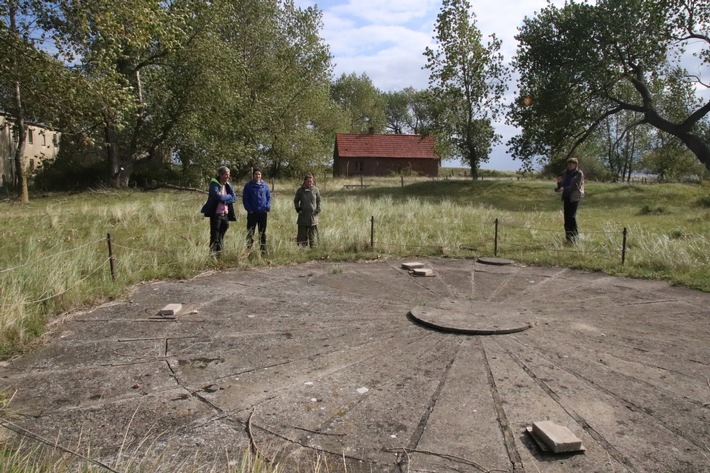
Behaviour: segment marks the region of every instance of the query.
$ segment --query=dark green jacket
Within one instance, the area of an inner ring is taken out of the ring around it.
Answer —
[[[313,226],[318,224],[317,216],[320,212],[320,194],[318,188],[315,186],[309,189],[303,186],[301,186],[296,192],[294,200],[294,205],[298,215],[297,224],[300,226]]]

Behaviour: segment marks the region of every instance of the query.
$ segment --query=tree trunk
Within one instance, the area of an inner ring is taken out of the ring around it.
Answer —
[[[688,148],[709,171],[710,169],[710,146],[696,135],[689,133],[685,125],[678,125],[661,118],[655,110],[650,110],[645,113],[645,118],[646,122],[660,130],[676,137],[684,143]]]
[[[28,186],[27,177],[25,170],[24,153],[26,142],[27,134],[22,105],[20,83],[16,81],[14,98],[15,106],[15,128],[18,134],[18,141],[14,158],[16,179],[19,186],[18,191],[17,200],[21,203],[25,204],[29,202]]]
[[[29,201],[27,177],[25,172],[24,153],[26,142],[26,127],[24,119],[24,112],[22,104],[21,86],[19,81],[16,81],[13,100],[14,104],[15,126],[18,136],[18,140],[14,158],[16,182],[19,186],[19,192],[16,200],[22,203],[28,203]],[[16,19],[18,14],[17,5],[13,0],[8,3],[8,14],[10,22],[10,31],[18,40],[20,36],[17,26]],[[15,65],[16,61],[14,57],[11,62]]]
[[[109,179],[115,187],[119,187],[119,179],[122,169],[118,156],[117,147],[117,135],[114,124],[111,119],[105,119],[104,126],[104,134],[106,157],[108,165]]]

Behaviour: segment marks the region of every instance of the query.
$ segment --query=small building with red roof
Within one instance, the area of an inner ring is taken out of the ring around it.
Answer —
[[[372,176],[384,176],[405,174],[438,177],[441,159],[434,150],[435,141],[433,136],[393,134],[352,134],[336,133],[333,159],[333,177],[347,177],[355,175]]]

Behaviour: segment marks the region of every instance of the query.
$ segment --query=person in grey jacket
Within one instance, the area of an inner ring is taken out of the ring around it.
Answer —
[[[297,224],[298,228],[297,235],[297,245],[304,246],[308,245],[312,248],[317,244],[318,236],[318,219],[317,217],[321,210],[320,205],[321,200],[319,191],[315,184],[313,174],[309,173],[305,177],[302,186],[296,191],[294,199],[294,205],[298,215]]]
[[[567,243],[572,244],[576,243],[578,238],[578,228],[576,218],[578,206],[584,195],[584,173],[578,168],[578,158],[571,157],[567,161],[567,167],[565,172],[557,177],[557,183],[556,192],[561,192],[563,204],[565,234]]]

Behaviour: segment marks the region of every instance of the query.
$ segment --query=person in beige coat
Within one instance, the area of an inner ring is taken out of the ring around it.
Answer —
[[[298,228],[297,237],[297,243],[301,246],[309,246],[312,248],[317,244],[318,236],[318,214],[321,212],[320,205],[321,200],[319,191],[315,184],[313,174],[309,173],[305,177],[302,186],[296,191],[294,199],[294,205],[298,215],[297,224]]]

